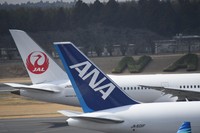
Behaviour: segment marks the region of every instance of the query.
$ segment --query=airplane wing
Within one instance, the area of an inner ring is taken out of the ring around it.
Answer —
[[[68,118],[72,118],[82,120],[90,121],[98,123],[111,124],[115,124],[124,122],[124,120],[122,120],[113,116],[108,116],[104,115],[98,116],[89,116],[88,114],[86,115],[83,114],[83,116],[81,112],[77,112],[65,110],[59,110],[61,111],[57,111],[60,113],[68,117]]]
[[[161,91],[165,94],[163,95],[170,94],[173,96],[171,97],[176,97],[176,96],[178,97],[178,101],[182,101],[189,100],[189,101],[200,100],[200,92],[192,90],[185,90],[177,88],[173,88],[158,86],[151,86],[141,85],[139,86],[143,87],[156,90]]]
[[[10,89],[8,90],[0,90],[0,94],[2,92],[18,92],[20,90],[18,89]]]
[[[56,89],[52,89],[51,87],[47,86],[48,87],[42,86],[32,86],[20,84],[14,83],[3,83],[14,88],[18,89],[18,90],[22,89],[27,90],[32,90],[43,91],[53,93],[61,92],[60,91]]]

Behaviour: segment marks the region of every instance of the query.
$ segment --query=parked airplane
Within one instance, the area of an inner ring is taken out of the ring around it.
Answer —
[[[80,106],[74,91],[68,78],[68,76],[55,62],[50,56],[29,37],[24,31],[18,30],[9,30],[12,36],[19,51],[27,71],[32,82],[32,85],[27,85],[12,83],[5,83],[8,85],[16,89],[12,93],[31,98],[38,100],[63,104],[78,106]],[[200,78],[200,74],[155,74],[153,75],[108,75],[111,79],[115,81],[130,97],[133,97],[137,100],[143,102],[157,102],[176,101],[178,97],[171,97],[178,95],[179,100],[184,100],[186,96],[189,99],[195,99],[199,98],[198,94],[192,95],[187,95],[190,93],[185,93],[180,95],[180,90],[179,93],[172,95],[166,95],[161,91],[150,89],[152,88],[156,88],[151,86],[167,87],[182,89],[181,93],[183,90],[198,91],[200,90],[200,84],[198,80]],[[147,86],[149,87],[143,87],[140,85]]]
[[[184,122],[181,126],[177,132],[178,133],[192,133],[191,126],[190,122]]]
[[[74,112],[65,110],[60,112],[68,117],[67,121],[68,125],[81,128],[106,132],[120,133],[124,132],[129,133],[171,133],[175,133],[183,121],[191,121],[191,128],[193,129],[193,133],[199,133],[200,129],[200,102],[177,102],[155,103],[145,103],[141,104],[137,101],[131,98],[122,91],[118,85],[114,82],[96,66],[81,52],[70,42],[59,42],[54,44],[57,50],[71,81],[73,87],[75,91],[80,103],[84,113],[78,112]]]
[[[79,103],[72,88],[71,83],[68,78],[67,74],[60,68],[50,56],[31,39],[25,32],[18,30],[10,30],[10,32],[13,38],[21,56],[24,64],[31,80],[32,81],[32,85],[27,85],[12,83],[4,83],[14,88],[16,89],[12,92],[12,93],[31,98],[38,100],[57,103],[61,104],[65,104],[79,106]]]

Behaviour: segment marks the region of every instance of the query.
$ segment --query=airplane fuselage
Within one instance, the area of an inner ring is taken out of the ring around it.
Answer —
[[[114,82],[104,73],[89,59],[71,42],[56,42],[54,44],[63,64],[79,100],[84,113],[77,112],[73,112],[68,110],[58,111],[65,116],[69,116],[67,121],[69,126],[72,126],[106,132],[119,133],[129,133],[133,132],[138,133],[175,133],[179,128],[182,123],[186,121],[191,123],[192,133],[199,133],[200,127],[200,102],[177,102],[155,103],[141,103],[136,100],[133,96],[124,94],[124,93],[119,86],[123,85],[116,81],[111,77],[114,81]],[[134,78],[128,77],[121,77],[124,83],[124,85],[128,85],[133,82],[137,85],[141,86],[146,83],[148,84],[142,87],[160,86],[158,81],[164,81],[159,79],[165,78],[160,75],[158,75],[153,82],[153,77],[146,77],[140,78],[140,84],[138,81],[134,82],[136,78],[139,79],[139,75]],[[179,88],[177,86],[184,86],[188,83],[192,86],[199,86],[196,84],[191,84],[191,82],[184,82],[180,84],[177,80],[181,80],[181,76],[185,78],[183,74],[178,77],[174,77],[177,83],[175,88]],[[134,90],[133,86],[127,86],[127,90]],[[100,85],[93,91],[94,85]],[[114,89],[110,89],[111,83],[114,87]],[[148,90],[148,88],[141,88],[141,90]],[[106,93],[109,88],[111,93]],[[92,74],[96,76],[91,76],[91,78],[87,79]],[[151,85],[157,82],[158,85]],[[108,94],[105,98],[103,94]],[[101,88],[105,88],[103,92]],[[77,56],[70,56],[74,54]],[[120,80],[120,77],[116,78]],[[101,82],[104,78],[104,82]],[[189,75],[190,77],[194,75]],[[97,84],[100,82],[102,84]],[[138,92],[134,92],[135,94]]]
[[[147,88],[141,87],[140,85],[156,86],[160,86],[176,88],[188,90],[191,90],[200,91],[200,84],[199,80],[200,78],[200,74],[155,74],[153,75],[109,75],[110,78],[120,86],[122,90],[123,90],[131,97],[137,100],[138,101],[146,103],[151,102],[165,102],[176,101],[178,97],[171,97],[171,95],[163,95],[163,92]],[[70,82],[65,82],[64,81],[57,83],[53,82],[53,83],[49,83],[49,84],[48,88],[52,84],[52,87],[58,86],[59,91],[61,92],[55,93],[45,92],[41,91],[29,90],[20,90],[20,95],[38,100],[56,103],[76,106],[80,106],[74,91]]]
[[[85,120],[71,118],[67,120],[68,124],[71,126],[79,127],[94,130],[106,132],[120,133],[124,132],[129,133],[174,133],[179,129],[178,125],[186,121],[190,121],[191,125],[192,133],[199,133],[200,127],[200,102],[176,102],[172,103],[154,103],[148,104],[150,103],[138,104],[129,106],[119,107],[114,109],[110,109],[93,113],[82,114],[85,116],[95,117],[104,116],[108,116],[112,117],[113,116],[121,119],[125,121],[121,123],[108,124],[102,123],[97,123]]]

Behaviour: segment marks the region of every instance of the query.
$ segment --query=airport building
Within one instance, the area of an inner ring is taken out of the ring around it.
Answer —
[[[17,48],[0,48],[0,59],[3,60],[20,59],[21,58],[18,52]]]
[[[185,36],[181,34],[179,34],[175,36],[174,35],[173,39],[169,40],[159,40],[155,41],[155,54],[170,53],[184,53],[189,52],[187,53],[194,52],[200,52],[200,36],[197,35]]]
[[[178,53],[183,53],[196,52],[200,52],[200,36],[196,35],[187,36],[180,34],[177,35],[172,38],[174,39],[168,40],[160,40],[154,41],[155,45],[155,54],[159,54]],[[0,58],[1,60],[5,60],[20,59],[20,56],[18,52],[17,48],[0,48]],[[129,56],[136,54],[135,51],[135,44],[127,44],[129,45],[125,45],[124,52],[125,50],[125,55],[131,55]],[[123,55],[122,50],[120,45],[113,45],[112,50],[112,56],[119,56]],[[110,54],[108,51],[107,47],[105,47],[102,53],[102,56],[110,56]],[[88,56],[96,56],[98,55],[94,52],[96,51],[89,51],[88,54]],[[52,51],[50,52],[54,58],[56,58],[58,57],[57,52],[56,54],[54,50],[50,50]],[[151,49],[146,48],[145,51],[146,53],[150,53]],[[81,49],[82,49],[82,47],[78,47]]]

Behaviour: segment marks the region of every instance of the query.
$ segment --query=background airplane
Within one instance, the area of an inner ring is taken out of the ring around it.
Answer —
[[[25,32],[18,30],[10,30],[10,32],[14,40],[22,59],[30,78],[32,82],[32,85],[27,85],[12,83],[4,83],[14,88],[16,88],[13,93],[38,100],[57,103],[61,104],[65,104],[79,106],[79,103],[75,95],[70,82],[67,75],[55,62],[49,55],[30,38]]]
[[[192,133],[191,126],[190,122],[184,122],[180,127],[178,131],[176,132],[179,133]]]
[[[106,132],[120,133],[123,132],[130,133],[134,132],[139,133],[175,133],[183,121],[191,121],[191,128],[193,129],[193,133],[198,133],[200,129],[200,102],[177,102],[155,103],[145,103],[141,104],[137,101],[129,97],[122,91],[118,85],[114,82],[96,66],[81,52],[70,42],[59,42],[54,44],[57,50],[62,61],[66,71],[68,74],[72,84],[80,103],[84,113],[78,112],[73,112],[65,110],[63,111],[58,111],[68,117],[67,122],[69,126],[73,126],[77,127]]]
[[[18,30],[9,30],[12,36],[19,51],[27,71],[32,82],[32,85],[27,85],[12,83],[5,83],[14,88],[15,88],[12,93],[31,98],[44,101],[70,105],[76,106],[80,105],[77,99],[76,95],[68,78],[68,76],[55,62],[50,56],[29,37],[24,31]],[[200,74],[156,74],[152,75],[108,75],[111,79],[115,81],[121,88],[123,90],[128,93],[130,97],[133,97],[137,100],[143,102],[157,102],[176,101],[177,97],[171,97],[176,95],[166,95],[163,92],[152,89],[152,86],[167,87],[182,89],[196,92],[200,90],[200,85],[198,81],[200,78]],[[199,96],[198,93],[194,95],[188,95],[190,93],[184,93],[187,95],[178,95],[179,100],[185,100],[186,97],[193,100],[198,100]],[[182,87],[186,86],[186,89]]]

